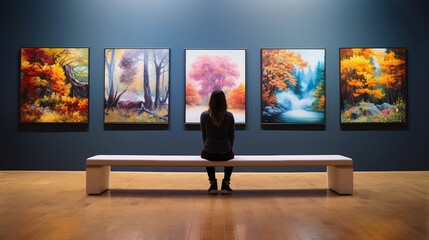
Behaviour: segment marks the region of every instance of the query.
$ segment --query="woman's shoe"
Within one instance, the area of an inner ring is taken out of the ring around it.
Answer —
[[[228,194],[233,192],[234,191],[230,188],[229,184],[230,186],[230,181],[223,180],[222,183],[221,189],[221,193],[225,193]]]
[[[217,180],[213,180],[215,181],[210,181],[210,188],[208,189],[208,193],[212,194],[216,194],[218,189]]]

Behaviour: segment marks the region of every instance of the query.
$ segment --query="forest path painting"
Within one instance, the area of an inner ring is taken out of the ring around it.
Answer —
[[[262,74],[261,78],[262,90],[262,124],[304,124],[325,123],[325,49],[262,49],[261,54]]]
[[[246,102],[245,85],[246,50],[242,49],[220,50],[204,50],[188,49],[186,52],[186,100],[185,123],[190,124],[196,124],[200,123],[200,114],[208,109],[208,103],[211,93],[215,90],[220,90],[224,91],[228,105],[228,111],[233,113],[236,123],[246,123],[245,106]]]
[[[169,84],[170,49],[105,49],[105,69],[104,122],[110,124],[122,124],[126,123],[139,124],[169,124],[169,92],[170,94]]]
[[[88,123],[88,105],[89,85],[88,81],[89,69],[89,48],[21,48],[21,55],[20,97],[20,123]]]
[[[407,119],[407,84],[406,61],[406,52],[405,48],[345,48],[340,50],[340,57],[341,119],[341,123],[406,123]]]

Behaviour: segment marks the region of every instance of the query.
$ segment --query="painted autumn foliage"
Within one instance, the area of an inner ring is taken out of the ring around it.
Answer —
[[[293,73],[296,68],[302,68],[307,67],[307,63],[303,61],[302,56],[291,51],[284,49],[268,49],[262,51],[262,101],[264,106],[275,106],[277,101],[276,94],[280,91],[289,91],[291,86],[296,86],[297,80]]]
[[[406,122],[406,98],[407,94],[406,83],[406,53],[404,48],[390,48],[384,49],[362,48],[354,48],[350,49],[340,49],[341,115],[341,122]]]
[[[69,123],[88,123],[88,96],[89,92],[88,85],[88,48],[22,48],[21,53],[20,112],[20,118],[21,122]]]
[[[186,66],[186,123],[198,123],[201,112],[207,110],[207,106],[210,95],[214,90],[221,90],[225,92],[228,104],[228,108],[234,115],[237,122],[245,122],[245,117],[244,113],[245,109],[245,50],[187,50]]]
[[[245,86],[242,82],[238,87],[231,90],[227,96],[227,101],[229,105],[232,109],[244,109],[245,107]]]
[[[186,82],[186,104],[189,105],[201,105],[203,102],[201,98],[198,93],[198,91],[195,86],[192,82],[188,82],[187,84]]]

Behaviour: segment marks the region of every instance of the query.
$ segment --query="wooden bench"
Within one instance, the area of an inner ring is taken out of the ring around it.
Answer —
[[[234,159],[228,161],[216,162],[207,161],[199,156],[179,155],[97,155],[86,159],[86,190],[87,194],[99,194],[108,189],[110,185],[110,166],[163,166],[170,167],[174,166],[187,167],[225,166],[244,167],[282,167],[311,166],[327,166],[327,183],[329,188],[339,194],[353,194],[353,162],[350,158],[339,155],[236,155]]]

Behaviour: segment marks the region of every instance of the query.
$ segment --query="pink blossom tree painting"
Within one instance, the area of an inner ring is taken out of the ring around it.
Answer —
[[[208,102],[212,91],[217,90],[221,90],[225,92],[228,104],[228,110],[234,114],[236,123],[245,123],[245,62],[246,50],[242,49],[234,49],[230,50],[186,50],[186,103],[185,124],[194,124],[199,123],[201,113],[208,109]]]

